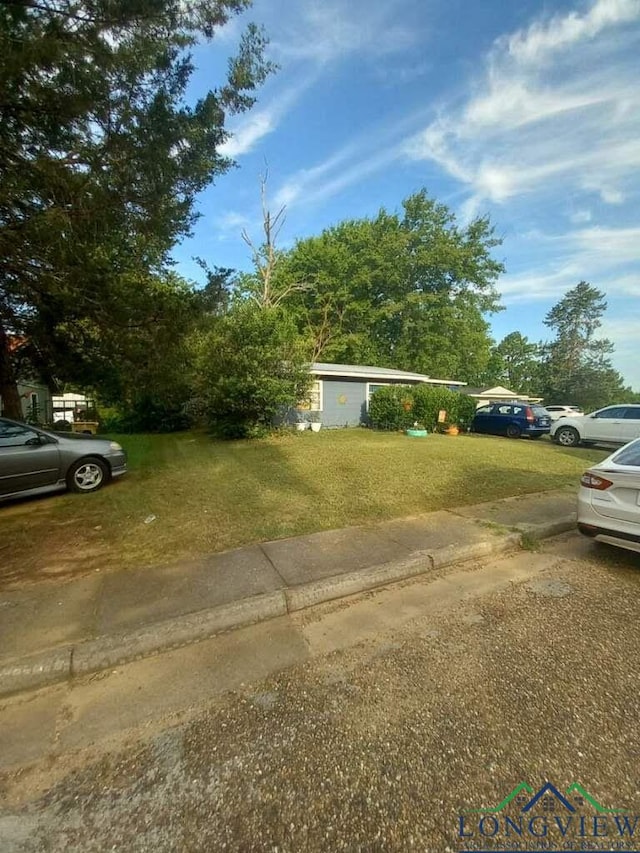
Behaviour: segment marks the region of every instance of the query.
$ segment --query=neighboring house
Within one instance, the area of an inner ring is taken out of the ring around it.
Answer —
[[[30,378],[18,382],[17,387],[21,402],[23,416],[27,421],[35,423],[47,423],[52,421],[52,400],[50,391],[48,387],[35,379],[32,382]],[[10,353],[14,353],[23,348],[28,342],[25,336],[9,335],[8,344]],[[4,410],[3,402],[0,395],[0,416]]]
[[[541,402],[542,397],[535,397],[524,394],[519,394],[501,386],[487,388],[465,388],[465,394],[474,398],[477,402],[477,407],[488,403],[507,402],[513,402],[517,401],[534,403]]]
[[[315,363],[310,366],[314,380],[311,392],[311,402],[309,406],[298,408],[320,413],[320,420],[324,426],[331,427],[355,426],[368,423],[368,406],[372,393],[383,385],[413,385],[422,384],[444,386],[452,390],[458,390],[467,383],[450,380],[434,379],[426,375],[398,370],[367,366],[324,363]]]
[[[50,392],[46,386],[36,382],[18,382],[18,392],[20,396],[22,406],[23,416],[27,421],[41,423],[46,423],[51,421],[52,417],[52,400]],[[3,406],[2,399],[0,396],[0,415],[3,415]]]

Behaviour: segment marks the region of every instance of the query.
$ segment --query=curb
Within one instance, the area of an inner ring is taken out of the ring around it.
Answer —
[[[575,514],[549,523],[523,526],[521,532],[513,532],[495,539],[462,546],[448,546],[432,551],[418,551],[403,559],[244,599],[217,607],[161,621],[131,632],[105,636],[28,656],[13,663],[0,666],[0,698],[70,680],[77,677],[204,640],[224,631],[264,621],[308,608],[314,605],[364,592],[475,558],[482,558],[519,549],[525,535],[538,539],[550,537],[575,528]]]
[[[577,519],[577,512],[571,514],[558,519],[554,521],[541,524],[535,524],[521,525],[522,530],[520,535],[527,535],[535,539],[541,539],[555,536],[576,529]]]

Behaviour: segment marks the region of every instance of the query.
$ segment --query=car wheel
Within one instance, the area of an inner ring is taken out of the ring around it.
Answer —
[[[515,439],[519,438],[521,435],[521,431],[519,427],[513,424],[509,424],[507,427],[506,432],[507,437]]]
[[[561,445],[567,447],[576,447],[580,442],[580,436],[577,430],[572,427],[563,427],[558,429],[555,435],[556,442]]]
[[[100,459],[93,457],[88,457],[79,460],[72,464],[67,473],[67,484],[70,490],[79,493],[86,493],[96,491],[108,480],[109,474],[109,470],[106,464]]]

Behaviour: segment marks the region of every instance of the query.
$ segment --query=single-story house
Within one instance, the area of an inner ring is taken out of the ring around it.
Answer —
[[[373,392],[381,386],[397,384],[402,385],[413,385],[422,384],[444,386],[452,390],[460,390],[466,383],[452,380],[436,379],[422,374],[386,368],[368,366],[326,363],[312,363],[310,371],[314,378],[309,405],[299,407],[298,411],[307,410],[320,413],[320,419],[324,427],[334,427],[355,426],[367,423],[369,401]]]
[[[542,401],[543,397],[536,397],[525,394],[519,394],[501,386],[486,388],[465,388],[465,394],[474,398],[477,402],[477,407],[490,403],[505,402],[513,402],[517,401],[524,402],[537,403]]]
[[[43,423],[50,422],[52,418],[52,401],[51,394],[47,386],[37,382],[24,381],[18,383],[18,391],[21,401],[23,416],[25,420],[33,422]],[[3,408],[2,399],[0,396],[0,415],[3,415]]]
[[[21,402],[23,418],[29,422],[42,423],[50,422],[52,418],[52,400],[51,393],[48,387],[36,378],[30,377],[25,378],[23,373],[22,379],[16,385]],[[9,353],[14,353],[25,347],[28,341],[24,336],[14,335],[9,335],[8,340]],[[0,395],[0,416],[4,410],[3,401]]]

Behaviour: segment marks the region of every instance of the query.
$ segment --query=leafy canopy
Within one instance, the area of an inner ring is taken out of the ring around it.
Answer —
[[[152,316],[156,296],[153,275],[161,273],[174,243],[189,231],[195,217],[194,200],[199,191],[233,164],[220,153],[227,115],[248,109],[254,102],[254,91],[273,67],[263,59],[265,39],[261,31],[250,25],[241,39],[237,55],[229,60],[227,79],[192,105],[186,102],[186,89],[194,68],[189,50],[202,39],[210,39],[229,19],[249,6],[246,0],[41,0],[36,3],[13,2],[0,4],[0,162],[0,329],[29,339],[34,363],[47,378],[84,379],[85,351],[74,343],[90,334],[97,344],[114,319],[127,314],[128,305],[146,299]],[[0,355],[0,393],[5,397],[16,376],[6,352]]]
[[[374,219],[348,220],[324,231],[321,235],[302,240],[280,257],[275,274],[280,291],[292,289],[286,304],[295,316],[300,330],[309,333],[314,341],[315,360],[381,365],[470,380],[487,364],[491,342],[484,314],[500,309],[495,283],[504,266],[492,256],[492,250],[500,244],[487,217],[482,217],[461,228],[449,208],[430,199],[424,189],[404,200],[402,215],[381,210]]]

